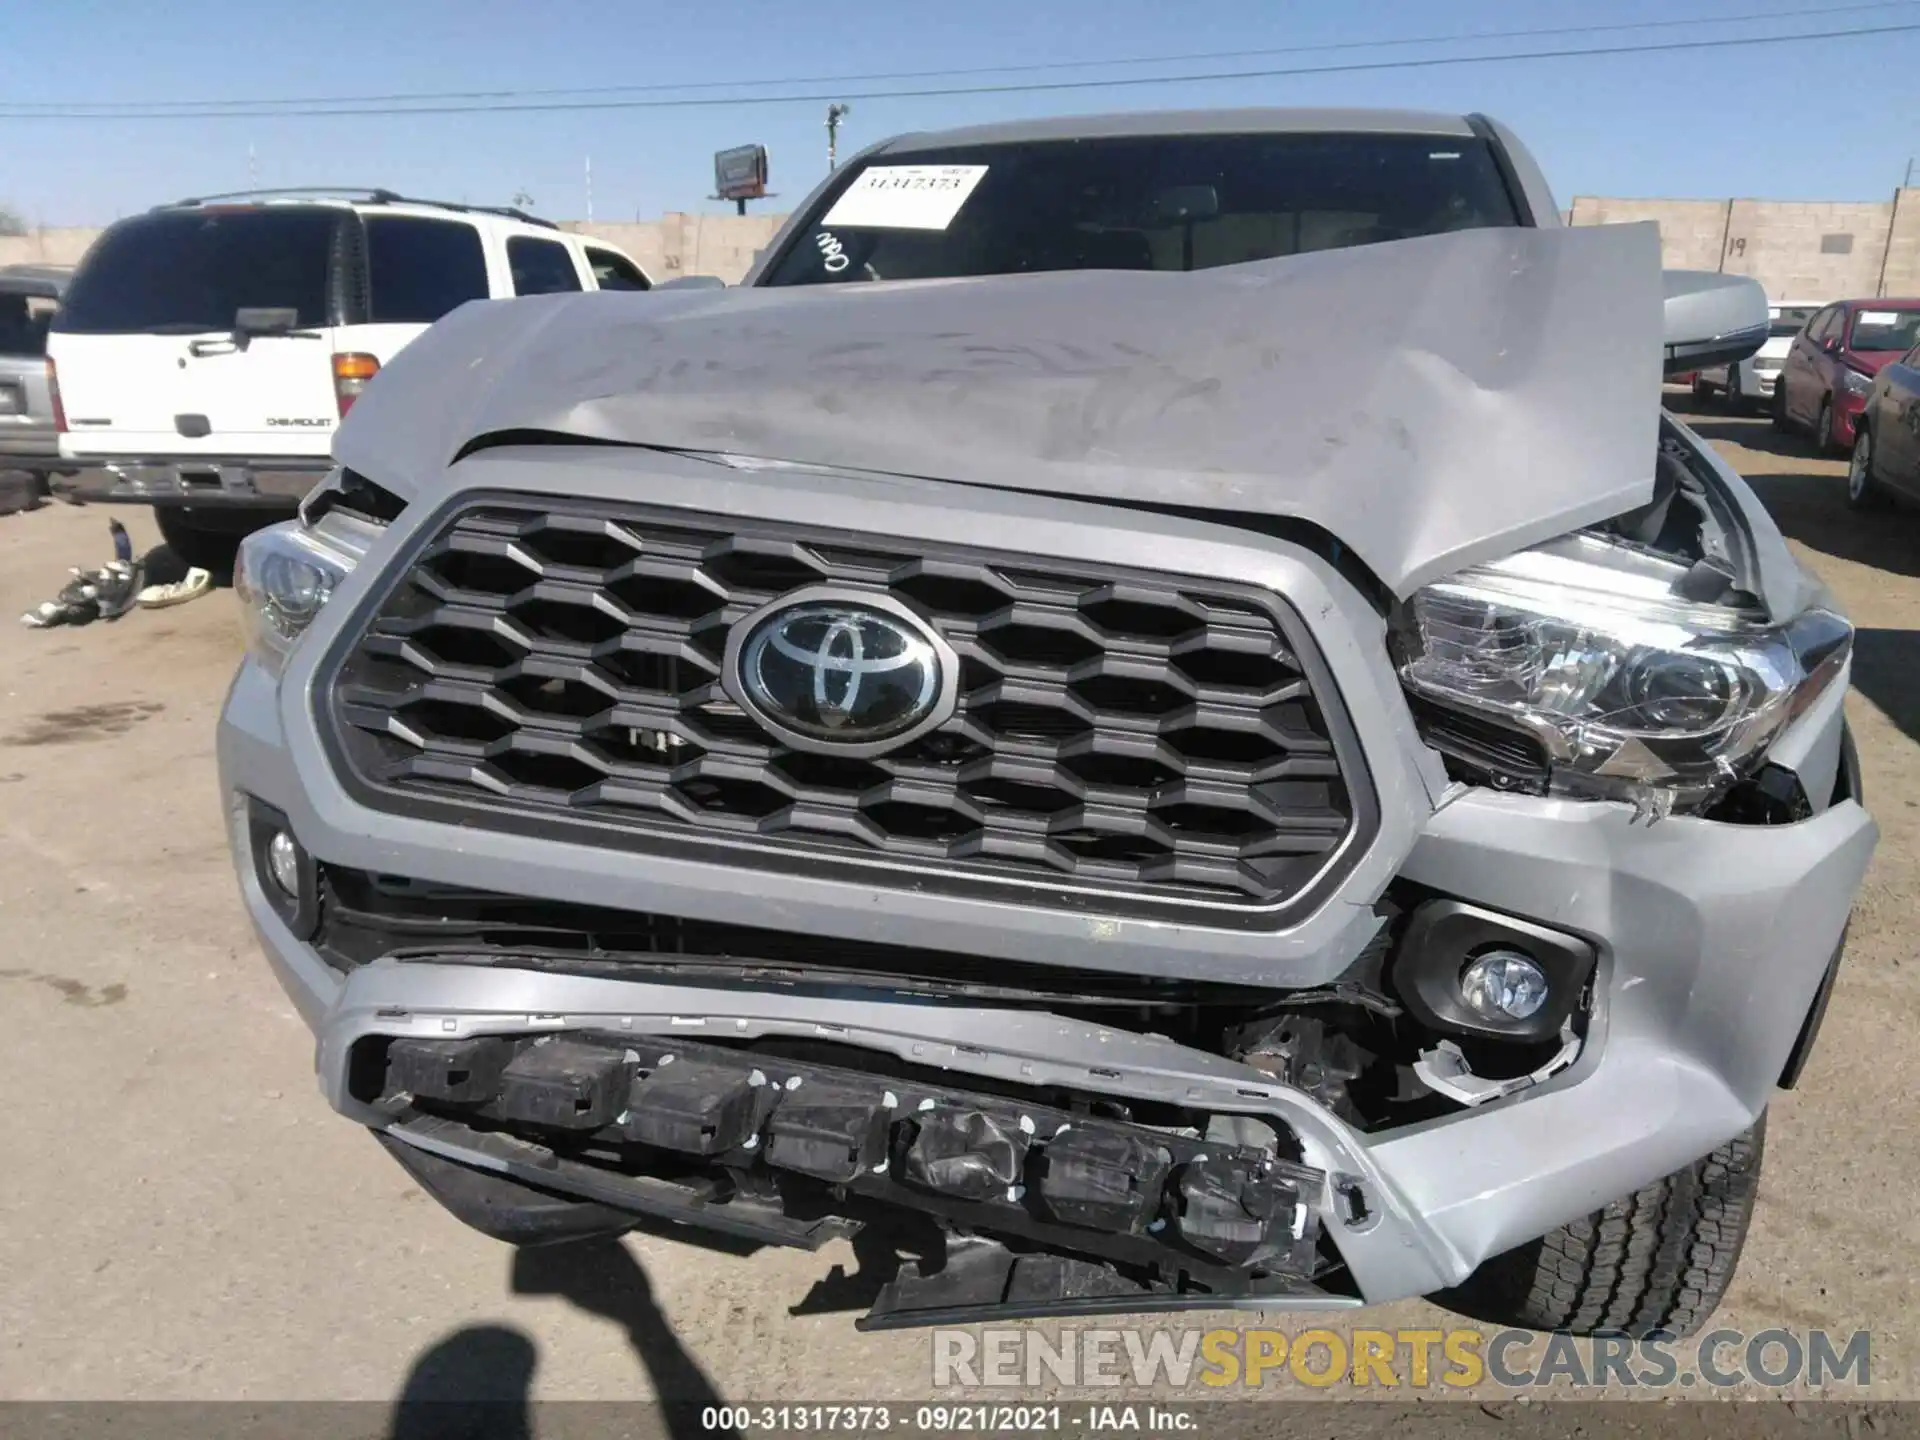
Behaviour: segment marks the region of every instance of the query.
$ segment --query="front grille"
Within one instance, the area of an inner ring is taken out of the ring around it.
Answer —
[[[881,882],[977,890],[1018,886],[1043,903],[1091,903],[1097,898],[1283,910],[1326,883],[1330,860],[1356,825],[1356,808],[1294,615],[1269,594],[1229,584],[833,532],[698,522],[636,507],[496,499],[458,513],[432,533],[378,601],[333,674],[330,706],[340,758],[367,802],[479,824],[688,853],[688,846],[727,845],[735,861],[774,868],[911,867]],[[875,759],[840,758],[786,747],[730,701],[720,683],[728,628],[770,599],[817,583],[891,596],[915,609],[960,656],[959,707],[941,727]]]

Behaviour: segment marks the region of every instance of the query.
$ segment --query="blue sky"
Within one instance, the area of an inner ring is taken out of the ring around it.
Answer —
[[[1176,63],[898,82],[899,88],[1127,76],[1683,40],[1710,33],[1749,36],[1920,22],[1920,2],[1823,13],[1804,0],[1392,0],[1301,3],[1284,0],[984,0],[884,4],[874,0],[709,0],[704,4],[497,0],[328,0],[328,4],[179,0],[163,6],[122,0],[0,0],[8,58],[0,108],[45,105],[747,81],[1277,48],[1551,26],[1814,11],[1778,21]],[[1484,110],[1510,122],[1534,148],[1564,205],[1573,194],[1886,199],[1920,146],[1920,32],[1782,46],[1027,94],[855,100],[842,132],[842,155],[888,133],[1020,115],[1230,104],[1348,104]],[[503,203],[520,191],[557,219],[586,213],[585,161],[591,156],[595,218],[607,221],[710,208],[712,151],[757,140],[770,146],[774,209],[795,202],[825,171],[822,103],[512,115],[64,121],[0,117],[0,203],[45,224],[94,224],[181,195],[247,186],[251,145],[261,184],[361,183],[476,203]],[[811,82],[782,88],[808,94],[837,90]]]

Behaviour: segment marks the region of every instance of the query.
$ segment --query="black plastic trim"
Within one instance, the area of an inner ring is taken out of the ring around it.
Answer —
[[[288,819],[283,813],[252,796],[246,796],[250,852],[256,879],[269,904],[297,938],[304,941],[310,939],[318,930],[320,885],[317,865],[309,852],[299,842]],[[297,898],[288,896],[273,875],[266,853],[268,843],[275,832],[285,832],[294,842],[299,864],[300,894]]]
[[[1487,145],[1514,210],[1519,227],[1538,228],[1539,221],[1527,196],[1525,188],[1506,148],[1486,115],[1475,113],[1464,117],[1472,133]]]
[[[1843,931],[1842,937],[1825,971],[1778,1081],[1778,1088],[1789,1090],[1797,1088],[1822,1027],[1844,954],[1849,925]]]

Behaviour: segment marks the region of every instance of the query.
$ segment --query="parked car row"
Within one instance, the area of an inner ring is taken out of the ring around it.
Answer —
[[[1735,365],[1708,368],[1687,377],[1695,397],[1702,400],[1716,393],[1723,394],[1729,407],[1738,410],[1752,404],[1770,400],[1793,339],[1820,308],[1818,302],[1784,302],[1771,305],[1769,338],[1755,355]]]
[[[183,200],[116,223],[101,235],[83,261],[50,328],[45,366],[61,460],[80,474],[77,489],[92,498],[154,505],[161,534],[188,563],[223,569],[242,535],[288,513],[329,469],[333,431],[371,379],[426,327],[469,300],[582,291],[651,288],[649,276],[618,248],[513,210],[414,200],[384,190],[256,192]]]
[[[1773,400],[1772,414],[1777,428],[1786,433],[1810,433],[1821,452],[1847,452],[1856,440],[1858,423],[1880,370],[1909,354],[1920,341],[1920,300],[1876,299],[1832,303],[1815,314],[1792,342]]]
[[[1854,437],[1848,481],[1848,499],[1855,508],[1872,508],[1896,496],[1920,501],[1920,342],[1880,366],[1853,422]],[[1911,316],[1920,321],[1920,309]]]
[[[1765,406],[1777,432],[1809,436],[1821,454],[1849,454],[1848,500],[1856,508],[1870,508],[1900,497],[1920,500],[1920,298],[1874,298],[1817,303],[1783,302],[1771,306],[1771,337],[1749,361],[1669,378],[1690,387],[1697,400],[1720,393],[1731,410]]]

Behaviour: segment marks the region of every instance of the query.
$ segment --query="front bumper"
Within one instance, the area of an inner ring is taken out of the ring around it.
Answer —
[[[1834,954],[1877,835],[1863,808],[1845,799],[1796,824],[1753,828],[1682,817],[1641,825],[1627,807],[1449,788],[1412,730],[1371,611],[1328,565],[1288,544],[1196,523],[1013,496],[972,497],[964,510],[936,487],[715,474],[688,461],[672,488],[688,508],[780,518],[846,506],[849,526],[897,534],[1016,533],[1042,553],[1085,551],[1276,585],[1311,617],[1363,744],[1382,811],[1375,839],[1333,900],[1288,930],[1244,932],[1059,911],[799,875],[770,875],[742,888],[738,871],[696,860],[634,856],[571,840],[520,836],[370,811],[342,787],[316,731],[311,693],[320,659],[359,610],[384,549],[344,583],[280,683],[249,662],[234,680],[220,727],[222,793],[252,797],[281,812],[299,844],[320,863],[563,902],[749,924],[834,941],[855,939],[1037,963],[1296,988],[1327,983],[1345,971],[1380,928],[1372,904],[1395,879],[1589,938],[1601,956],[1586,1044],[1573,1067],[1519,1094],[1400,1129],[1361,1134],[1302,1091],[1211,1052],[1062,1015],[987,1004],[932,1004],[886,992],[676,983],[527,969],[377,960],[342,975],[291,929],[261,890],[243,824],[236,827],[241,893],[277,976],[317,1037],[316,1071],[330,1105],[396,1142],[494,1174],[514,1174],[515,1160],[481,1138],[398,1119],[353,1082],[353,1058],[369,1036],[443,1040],[572,1032],[679,1040],[819,1039],[947,1074],[957,1088],[1065,1090],[1271,1120],[1298,1138],[1302,1163],[1326,1177],[1311,1201],[1363,1302],[1427,1294],[1462,1281],[1482,1261],[1688,1164],[1749,1126],[1769,1101]],[[633,472],[599,461],[556,460],[549,451],[536,466],[507,454],[465,463],[475,486],[633,487]],[[1776,753],[1821,759],[1830,792],[1840,727],[1839,688],[1776,744]],[[608,1196],[549,1169],[540,1184],[606,1204]],[[1317,1293],[1259,1299],[1261,1307],[1327,1304]],[[431,522],[409,513],[395,530]]]
[[[332,471],[329,459],[304,458],[283,459],[218,458],[130,459],[125,461],[73,460],[64,463],[74,472],[60,487],[77,498],[94,502],[292,510],[305,495]]]
[[[8,468],[55,469],[61,464],[58,453],[57,436],[51,424],[47,425],[12,423],[0,418],[0,461],[4,461]]]
[[[1832,402],[1832,434],[1835,447],[1842,450],[1850,450],[1856,438],[1858,425],[1865,409],[1866,396],[1853,394],[1837,387]]]

